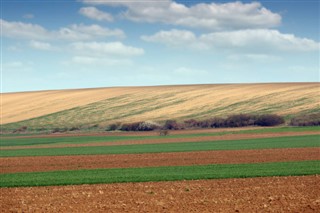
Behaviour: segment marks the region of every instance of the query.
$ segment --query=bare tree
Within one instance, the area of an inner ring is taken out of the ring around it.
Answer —
[[[166,136],[170,133],[169,132],[168,130],[160,130],[160,131],[159,135],[162,136]]]

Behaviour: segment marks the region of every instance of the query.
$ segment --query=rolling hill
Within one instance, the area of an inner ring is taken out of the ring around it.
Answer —
[[[288,117],[301,114],[308,114],[320,111],[320,83],[263,83],[259,84],[223,84],[201,85],[158,86],[142,87],[121,87],[86,89],[42,91],[31,92],[1,93],[1,125],[2,129],[13,129],[24,125],[31,129],[41,128],[68,127],[76,126],[89,127],[95,125],[104,126],[116,122],[153,121],[162,121],[168,119],[186,120],[192,118],[202,119],[212,116],[225,116],[240,113],[252,113],[256,114],[273,113]]]

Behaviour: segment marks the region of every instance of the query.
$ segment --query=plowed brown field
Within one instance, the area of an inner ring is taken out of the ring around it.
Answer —
[[[319,212],[320,206],[320,176],[284,177],[253,178],[239,179],[211,180],[137,183],[113,184],[87,185],[65,186],[35,187],[15,188],[0,188],[0,206],[1,212],[122,212],[173,212],[177,213],[182,212],[290,212]]]
[[[28,157],[1,158],[0,165],[1,170],[0,173],[31,172],[42,171],[67,170],[87,169],[106,168],[117,168],[140,167],[173,166],[194,165],[217,164],[257,163],[268,162],[302,161],[305,160],[320,160],[320,148],[297,148],[295,149],[276,149],[254,150],[211,151],[191,152],[164,153],[142,154],[128,154],[106,155],[93,155],[71,156],[60,156]]]
[[[0,212],[148,212],[294,212],[319,212],[320,206],[320,175],[313,176],[249,178],[239,179],[206,180],[158,182],[111,184],[80,185],[36,187],[0,188]],[[259,163],[268,162],[280,162],[314,160],[320,160],[320,147],[312,148],[264,149],[256,150],[235,150],[186,152],[103,155],[53,156],[25,157],[2,157],[0,163],[0,174],[22,172],[35,172],[61,170],[69,170],[107,168],[121,168],[198,165],[213,164]],[[229,140],[291,136],[320,134],[319,132],[309,131],[311,132],[297,132],[234,134],[178,138],[167,138],[93,143],[83,144],[63,144],[1,147],[1,149],[39,148],[58,147],[97,146],[186,142]],[[197,129],[194,133],[199,133]]]
[[[268,133],[260,133],[254,134],[256,133],[236,134],[223,135],[209,136],[204,136],[184,138],[170,138],[152,139],[134,140],[130,140],[110,142],[85,143],[79,144],[64,144],[42,145],[20,146],[13,146],[1,147],[2,150],[18,149],[49,148],[75,147],[101,146],[127,145],[136,144],[144,144],[167,143],[190,142],[215,141],[226,140],[256,139],[257,138],[266,138],[286,136],[312,135],[320,135],[320,132],[310,131],[305,131],[303,132],[290,132]]]

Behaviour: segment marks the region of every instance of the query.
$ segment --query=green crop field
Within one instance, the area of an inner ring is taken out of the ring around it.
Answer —
[[[94,155],[107,155],[125,154],[136,155],[136,159],[143,158],[144,154],[153,153],[170,153],[170,156],[177,156],[167,160],[174,161],[183,152],[194,152],[216,150],[222,155],[224,151],[231,150],[240,150],[283,149],[285,154],[285,149],[311,148],[312,152],[320,147],[320,137],[319,133],[320,127],[278,127],[276,128],[264,128],[237,130],[231,128],[218,132],[193,132],[173,133],[165,137],[156,135],[124,135],[79,136],[65,135],[50,137],[32,136],[28,137],[6,136],[1,138],[0,160],[3,159],[8,163],[0,165],[6,172],[0,172],[0,187],[44,186],[55,185],[70,185],[104,183],[142,182],[149,181],[164,181],[233,178],[262,177],[270,176],[315,175],[320,174],[320,161],[314,157],[303,160],[281,160],[281,156],[275,156],[278,160],[274,162],[269,160],[258,163],[236,164],[228,160],[218,164],[192,163],[186,165],[172,164],[178,166],[168,166],[136,167],[130,168],[121,162],[122,168],[108,167],[99,167],[99,157],[93,159]],[[253,139],[243,139],[206,141],[205,136],[224,136],[228,135],[235,139],[240,134],[253,135]],[[17,160],[23,160],[25,156],[29,166],[36,169],[26,170],[20,168]],[[80,170],[80,162],[69,162],[72,156],[77,157],[87,163],[85,169]],[[66,157],[65,165],[59,161],[55,161],[55,156]],[[282,136],[278,133],[294,134],[298,132],[303,135],[295,136]],[[49,160],[45,167],[38,166],[39,162]],[[194,137],[196,142],[183,141]],[[86,156],[91,156],[90,161],[86,161]],[[63,147],[49,147],[52,145],[59,145]],[[35,147],[35,145],[44,145],[45,147]],[[107,145],[101,142],[111,142]],[[68,146],[78,144],[82,146]],[[149,160],[156,162],[156,158]],[[272,133],[272,136],[264,133]],[[143,144],[145,140],[149,144]],[[136,142],[141,144],[129,144]],[[268,153],[267,159],[271,159]],[[171,139],[172,141],[165,141]]]
[[[316,147],[320,145],[319,135],[307,135],[305,136],[294,136],[271,138],[269,138],[238,140],[205,142],[187,142],[185,143],[181,142],[177,143],[130,145],[105,146],[81,147],[50,148],[38,148],[6,150],[1,150],[0,157],[34,156],[45,156],[68,155],[87,155],[110,154],[121,154],[144,153],[173,152],[199,151],[212,150],[234,150],[257,149],[286,148]]]
[[[99,142],[126,141],[130,140],[161,139],[182,138],[186,138],[206,136],[227,135],[232,134],[265,133],[293,132],[312,131],[316,132],[320,131],[320,127],[317,126],[313,127],[289,127],[267,128],[263,128],[248,130],[232,131],[232,128],[228,131],[208,133],[184,134],[173,135],[169,135],[165,137],[161,136],[71,136],[52,137],[36,138],[17,138],[13,136],[7,137],[2,137],[0,142],[0,146],[6,146],[43,145],[69,144],[94,143]]]
[[[205,165],[199,166],[183,166],[161,167],[134,168],[116,169],[100,169],[88,170],[66,171],[40,172],[5,174],[0,174],[0,187],[34,186],[59,185],[82,184],[107,183],[132,182],[161,181],[186,180],[203,179],[232,178],[260,177],[271,176],[309,175],[320,173],[320,161],[303,161],[301,162],[290,162],[270,163],[248,164]]]

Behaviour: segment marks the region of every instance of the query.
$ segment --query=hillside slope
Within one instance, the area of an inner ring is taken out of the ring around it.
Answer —
[[[2,104],[1,123],[3,128],[9,129],[21,126],[26,126],[33,128],[44,128],[99,125],[107,125],[116,121],[123,122],[143,121],[148,120],[160,121],[168,119],[173,119],[206,118],[210,116],[224,116],[236,113],[274,113],[287,116],[298,114],[307,114],[320,110],[320,83],[272,83],[268,84],[235,84],[201,85],[164,86],[142,87],[123,87],[88,89],[47,91],[12,93],[2,93]]]

